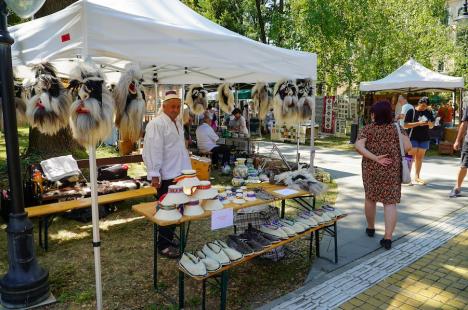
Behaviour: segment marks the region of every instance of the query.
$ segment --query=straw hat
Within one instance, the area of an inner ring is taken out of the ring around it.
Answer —
[[[248,201],[252,201],[256,200],[256,196],[255,192],[251,191],[247,191],[249,192],[246,192],[244,199]]]
[[[209,181],[200,181],[200,183],[197,187],[197,189],[194,195],[195,198],[200,200],[211,199],[215,198],[218,194],[218,193],[217,189],[213,188],[212,189],[211,182]]]
[[[212,199],[207,199],[202,201],[202,206],[205,210],[209,211],[213,211],[223,209],[224,207],[218,196]],[[223,200],[226,201],[227,201],[227,199]]]
[[[156,220],[167,221],[176,221],[182,218],[182,215],[178,210],[175,204],[170,205],[166,205],[161,203],[157,207],[157,211],[155,215]]]
[[[178,205],[187,203],[190,199],[189,198],[183,191],[183,187],[179,185],[170,185],[168,189],[168,192],[165,196],[163,200],[165,204],[169,205],[172,204]]]
[[[196,186],[200,185],[200,180],[197,178],[195,170],[182,170],[182,175],[176,178],[175,179],[176,184],[183,187],[183,192],[187,195],[191,196],[194,192],[196,190]]]
[[[184,215],[187,216],[195,216],[202,215],[204,212],[203,208],[201,207],[198,199],[191,199],[184,207]]]
[[[244,199],[237,198],[233,200],[233,203],[238,204],[242,204],[246,202]]]

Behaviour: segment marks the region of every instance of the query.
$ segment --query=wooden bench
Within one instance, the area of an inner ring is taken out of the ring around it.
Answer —
[[[53,219],[56,215],[78,209],[88,208],[92,206],[91,197],[77,199],[29,207],[25,209],[29,218],[39,218],[39,244],[44,250],[48,251],[48,231]],[[102,195],[98,196],[98,205],[106,205],[122,201],[141,198],[156,195],[156,189],[152,187],[146,187],[142,188]],[[128,156],[105,158],[97,159],[97,166],[128,163],[137,163],[143,161],[141,155],[128,155]],[[78,160],[77,162],[79,168],[89,168],[89,160]]]

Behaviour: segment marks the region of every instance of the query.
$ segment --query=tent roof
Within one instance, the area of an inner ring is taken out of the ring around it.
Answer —
[[[148,81],[156,77],[161,84],[174,84],[240,82],[271,82],[285,78],[311,78],[316,80],[316,72],[317,58],[315,54],[284,49],[260,43],[223,28],[198,14],[179,1],[173,0],[81,0],[60,11],[45,17],[11,27],[10,31],[15,41],[12,50],[13,66],[30,65],[45,61],[53,61],[64,76],[71,64],[79,58],[92,57],[94,61],[104,66],[104,71],[110,72],[122,69],[128,61],[137,62],[143,70]],[[19,70],[19,76],[26,75],[24,70]]]
[[[360,82],[360,91],[372,91],[393,90],[414,91],[441,90],[452,90],[462,88],[464,87],[464,79],[461,77],[451,77],[428,69],[413,59],[409,59],[406,63],[383,79],[370,82]]]

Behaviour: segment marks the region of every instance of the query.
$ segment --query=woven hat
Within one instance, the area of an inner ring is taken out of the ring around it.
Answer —
[[[202,215],[204,212],[203,208],[201,207],[198,199],[193,199],[195,198],[189,200],[189,202],[185,204],[184,209],[184,215],[187,216],[195,216]]]
[[[166,205],[162,203],[158,205],[156,215],[155,213],[155,218],[162,221],[176,221],[181,219],[182,215],[178,210],[175,204],[170,205]]]
[[[166,92],[165,95],[163,102],[166,102],[167,100],[174,99],[179,99],[177,100],[181,101],[180,97],[178,96],[176,91],[170,90]]]
[[[178,205],[187,203],[190,199],[189,198],[183,191],[183,187],[179,185],[170,185],[168,189],[168,193],[165,196],[163,200],[165,205],[166,204],[173,204]]]
[[[210,181],[200,181],[200,183],[197,187],[194,197],[200,200],[211,199],[215,198],[218,194],[218,193],[217,189],[213,188]]]
[[[209,211],[213,211],[223,209],[223,204],[218,197],[218,196],[212,199],[207,199],[202,201],[202,206],[205,210]],[[227,199],[224,200],[227,201]]]
[[[183,192],[187,195],[191,196],[195,192],[196,188],[200,183],[200,180],[197,178],[195,170],[182,170],[182,175],[176,178],[175,179],[176,184],[183,187]]]
[[[251,191],[249,191],[244,195],[244,199],[248,201],[252,201],[256,200],[256,196],[255,192]]]

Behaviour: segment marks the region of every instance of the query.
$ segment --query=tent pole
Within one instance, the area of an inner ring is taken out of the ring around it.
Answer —
[[[297,147],[296,152],[297,150],[296,159],[296,165],[299,170],[300,153],[300,149],[299,151],[300,145],[300,143],[299,138],[301,122],[299,120],[297,126],[296,139]]]
[[[101,269],[100,248],[100,242],[99,219],[98,203],[97,194],[97,178],[96,171],[97,173],[96,156],[96,147],[90,144],[89,149],[90,180],[91,186],[92,214],[93,238],[93,243],[95,266],[96,295],[96,308],[99,310],[103,310],[102,293]]]
[[[310,154],[310,165],[309,170],[312,175],[315,176],[314,162],[315,158],[315,147],[314,143],[315,143],[314,139],[315,135],[315,118],[316,110],[315,112],[316,104],[315,102],[316,98],[316,81],[312,81],[312,85],[313,91],[312,100],[313,104],[312,106],[311,127],[311,138],[310,145],[311,143]]]

